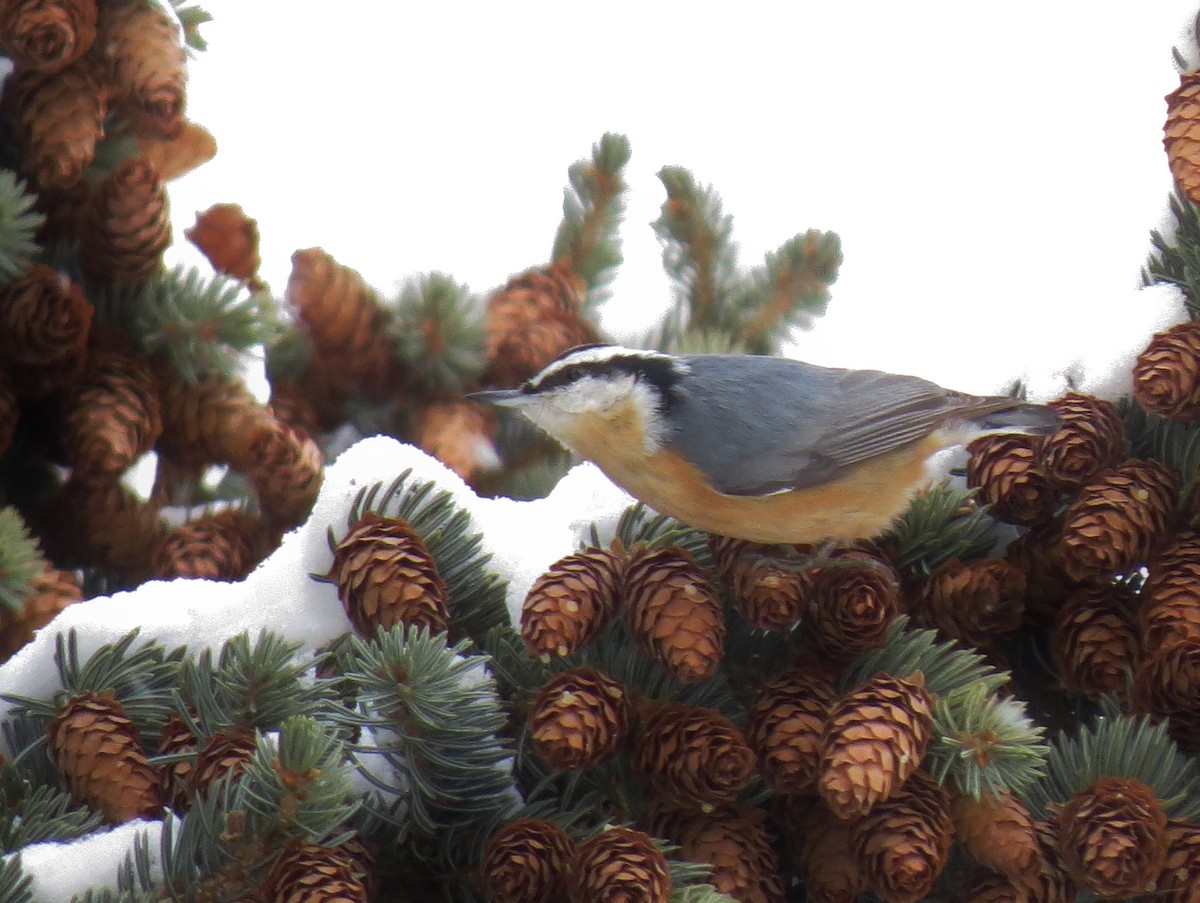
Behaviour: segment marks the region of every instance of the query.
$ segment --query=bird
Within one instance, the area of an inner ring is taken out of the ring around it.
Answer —
[[[518,387],[474,391],[471,398],[519,412],[579,457],[593,462],[609,479],[651,509],[709,533],[770,545],[849,543],[874,537],[889,527],[931,481],[930,459],[944,450],[992,433],[1053,434],[1060,419],[1053,408],[1007,396],[978,396],[950,390],[922,378],[874,370],[830,368],[782,357],[745,354],[672,354],[611,344],[586,344],[565,351]]]

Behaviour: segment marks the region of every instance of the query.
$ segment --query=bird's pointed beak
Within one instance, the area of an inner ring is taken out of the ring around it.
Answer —
[[[504,407],[519,407],[529,397],[517,389],[492,389],[470,393],[466,396],[473,400],[492,404]]]

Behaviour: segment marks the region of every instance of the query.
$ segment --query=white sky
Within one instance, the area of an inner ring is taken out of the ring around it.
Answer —
[[[339,16],[325,3],[210,0],[209,49],[191,65],[190,115],[214,131],[221,149],[215,160],[172,187],[178,234],[215,201],[239,202],[260,223],[264,277],[281,294],[295,249],[321,245],[386,293],[408,274],[438,269],[485,293],[525,267],[545,262],[559,217],[566,170],[606,130],[625,132],[633,145],[623,267],[604,324],[619,340],[640,332],[665,310],[670,294],[651,229],[664,195],[655,173],[664,164],[684,164],[723,195],[746,265],[808,227],[839,231],[847,257],[827,315],[791,352],[817,362],[916,372],[963,389],[988,391],[1031,368],[1065,366],[1097,341],[1092,332],[1146,332],[1128,321],[1151,229],[1161,224],[1170,182],[1161,143],[1164,97],[1178,82],[1170,51],[1174,43],[1191,56],[1194,0],[1137,4],[1069,0],[1047,3],[876,2],[707,4],[618,0],[600,6],[563,3],[353,3]]]

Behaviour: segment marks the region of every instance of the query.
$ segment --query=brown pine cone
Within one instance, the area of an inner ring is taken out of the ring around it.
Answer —
[[[830,557],[848,562],[845,566],[835,565],[820,568],[814,576],[806,622],[809,629],[805,635],[819,654],[832,662],[843,662],[883,645],[888,629],[900,611],[900,588],[898,578],[890,562],[874,549],[851,547],[837,550]]]
[[[851,848],[851,822],[838,818],[822,804],[816,803],[797,819],[796,829],[790,832],[795,867],[811,900],[815,903],[855,903],[867,889],[867,878]]]
[[[1180,189],[1195,203],[1200,203],[1200,69],[1181,74],[1179,87],[1165,97],[1168,109],[1164,130],[1164,143],[1171,172]]]
[[[273,536],[259,518],[237,509],[227,509],[201,515],[168,531],[154,551],[152,562],[152,574],[155,579],[196,578],[223,581],[243,580],[266,556],[273,546]]]
[[[1184,754],[1194,757],[1200,756],[1200,701],[1195,701],[1190,708],[1171,713],[1166,722],[1168,735]]]
[[[1061,424],[1058,430],[1045,438],[1041,446],[1040,459],[1043,470],[1056,485],[1069,489],[1077,488],[1100,471],[1115,467],[1127,458],[1129,447],[1124,423],[1110,402],[1087,395],[1071,392],[1049,405],[1060,415]]]
[[[178,813],[184,813],[190,806],[189,790],[194,764],[193,759],[181,759],[158,767],[158,771],[165,801]],[[177,712],[173,712],[161,728],[157,753],[159,756],[185,752],[192,753],[196,752],[197,740],[186,720]]]
[[[682,683],[694,683],[715,675],[724,651],[725,627],[721,605],[706,575],[690,554],[679,548],[639,548],[630,552],[626,561],[623,583],[624,612],[631,636],[644,652]]]
[[[837,698],[837,691],[829,681],[800,669],[791,669],[764,686],[748,714],[745,734],[748,743],[758,757],[761,776],[766,786],[776,793],[797,795],[815,792],[824,723]]]
[[[23,601],[22,608],[18,613],[0,606],[0,663],[5,662],[24,646],[33,639],[35,632],[51,622],[55,616],[69,605],[83,600],[83,593],[71,572],[58,570],[47,564],[42,572],[34,578],[30,591]]]
[[[217,151],[216,140],[208,130],[192,121],[183,118],[180,130],[174,137],[166,138],[143,134],[138,136],[138,155],[153,165],[162,182],[169,182],[190,172],[213,159]],[[248,285],[252,291],[266,289],[264,285],[255,282]]]
[[[285,301],[295,312],[311,340],[316,358],[321,359],[336,388],[379,398],[387,397],[397,385],[399,363],[389,333],[390,315],[358,272],[342,265],[319,247],[295,252],[292,257],[292,268],[285,294]]]
[[[89,202],[79,248],[79,262],[86,276],[99,284],[121,283],[132,284],[143,282],[160,270],[162,253],[171,242],[171,227],[165,191],[152,165],[142,158],[126,158],[98,183]]]
[[[0,41],[19,68],[37,69],[49,73],[57,72],[81,59],[95,41],[97,26],[97,10],[94,0],[9,0],[0,5]]]
[[[1138,665],[1142,648],[1132,602],[1126,593],[1114,587],[1084,589],[1077,591],[1059,611],[1053,627],[1052,651],[1063,687],[1096,700],[1107,694],[1123,697],[1127,691],[1129,673]]]
[[[492,835],[484,852],[480,868],[484,890],[490,903],[562,903],[566,895],[567,868],[574,849],[574,842],[558,824],[547,820],[524,818],[503,825]]]
[[[1009,544],[1004,557],[1025,573],[1025,620],[1027,625],[1040,629],[1052,624],[1060,607],[1083,584],[1067,575],[1064,547],[1060,521],[1056,519],[1030,528]]]
[[[1031,525],[1048,520],[1058,504],[1059,492],[1053,485],[1041,462],[1042,437],[1015,434],[983,436],[968,444],[969,457],[966,470],[967,486],[980,488],[980,499],[989,505],[989,512],[996,518],[1009,523]]]
[[[1163,647],[1179,639],[1200,639],[1200,534],[1190,531],[1178,535],[1162,552],[1150,567],[1150,573],[1140,593],[1141,603],[1137,610],[1144,646],[1150,649]]]
[[[849,818],[864,815],[882,801],[892,797],[919,767],[932,736],[932,700],[924,688],[924,678],[919,672],[907,679],[879,673],[833,704],[823,730],[818,789],[827,806],[840,818]]]
[[[715,710],[676,702],[662,705],[647,717],[637,738],[632,762],[661,800],[681,806],[709,807],[733,802],[753,777],[756,762],[754,752],[747,744],[743,735],[731,721]]]
[[[1015,883],[1012,878],[1000,872],[980,866],[967,873],[954,899],[958,903],[1032,903],[1027,890]]]
[[[529,716],[529,728],[534,750],[538,756],[555,770],[579,770],[609,759],[621,748],[629,732],[633,712],[629,694],[622,682],[590,667],[578,667],[555,675],[539,690]]]
[[[740,811],[731,807],[721,807],[708,813],[655,806],[644,817],[641,825],[652,836],[663,838],[679,846],[678,856],[690,861],[707,863],[714,869],[708,881],[720,892],[728,895],[740,903],[784,903],[784,892],[780,878],[778,857],[763,826],[765,814],[758,810]]]
[[[1174,326],[1164,332],[1156,334],[1138,357],[1133,370],[1133,396],[1147,410],[1170,418],[1191,419],[1200,416],[1200,321],[1191,320]]]
[[[330,847],[308,842],[300,842],[289,846],[267,871],[257,899],[265,903],[366,903],[368,896],[364,884],[355,874],[358,865],[342,847]]]
[[[432,403],[423,407],[418,413],[414,441],[420,448],[441,461],[468,483],[472,482],[488,471],[497,469],[499,460],[492,438],[495,422],[494,414],[477,403],[463,400]]]
[[[264,429],[273,429],[275,422],[269,410],[258,402],[243,382],[213,378],[193,384],[165,373],[160,381],[163,419],[163,433],[159,442],[159,451],[174,464],[190,470],[200,470],[213,463],[226,464],[245,473],[252,465],[251,446]]]
[[[929,774],[918,771],[911,776],[894,796],[882,801],[851,827],[851,848],[867,876],[869,888],[886,903],[913,903],[927,896],[946,864],[953,835],[948,795]]]
[[[515,386],[527,379],[568,348],[596,340],[597,334],[586,326],[580,317],[582,311],[584,284],[573,272],[561,264],[530,269],[513,277],[487,300],[485,354],[487,362],[484,379],[488,385]]]
[[[966,793],[954,793],[951,799],[951,810],[956,836],[966,850],[980,864],[1007,876],[1030,874],[1040,866],[1041,850],[1032,816],[1021,799],[1007,789],[997,794],[987,794],[977,799]]]
[[[0,370],[0,457],[3,457],[11,446],[16,433],[17,424],[20,417],[20,407],[16,396],[10,387],[6,375]]]
[[[49,558],[63,567],[105,566],[119,575],[123,583],[136,584],[146,579],[149,572],[151,555],[167,529],[157,507],[147,503],[121,483],[95,484],[83,482],[73,477],[52,496],[43,519],[39,519],[37,532]],[[71,511],[70,518],[53,516],[53,512]]]
[[[722,581],[726,587],[735,610],[752,626],[768,630],[786,630],[794,627],[801,618],[810,597],[813,575],[809,572],[772,566],[771,557],[776,550],[769,546],[729,537],[710,535],[709,546]]]
[[[20,395],[38,398],[57,388],[70,384],[79,378],[87,362],[86,346],[91,330],[93,308],[79,286],[47,266],[36,263],[21,277],[0,290],[0,369],[6,369],[12,389]]]
[[[253,729],[243,726],[224,731],[218,731],[209,736],[200,747],[194,764],[188,776],[188,795],[194,798],[204,796],[219,779],[240,775],[255,752],[257,741]]]
[[[1000,635],[1016,630],[1021,624],[1024,612],[1025,573],[1005,559],[980,559],[964,562],[951,558],[936,568],[924,584],[915,603],[922,618],[947,636],[974,646],[991,646]]]
[[[43,246],[57,242],[68,243],[78,242],[86,227],[87,213],[91,203],[92,191],[87,179],[82,179],[74,185],[62,190],[43,189],[38,192],[34,207],[35,211],[44,215],[45,219],[35,236],[35,240]]]
[[[275,420],[301,434],[316,437],[322,432],[321,418],[314,403],[307,395],[299,383],[293,380],[277,379],[271,382],[268,408]]]
[[[646,833],[625,827],[608,827],[577,846],[568,868],[568,900],[574,903],[667,903],[671,890],[671,881],[665,857]]]
[[[111,483],[154,446],[163,431],[162,409],[157,381],[145,361],[128,354],[111,351],[94,351],[79,382],[70,387],[62,396],[59,434],[65,458],[75,478],[84,482]]]
[[[1066,573],[1074,579],[1107,584],[1116,575],[1129,573],[1133,569],[1150,561],[1157,550],[1168,539],[1168,531],[1174,520],[1179,483],[1179,475],[1153,460],[1130,459],[1114,469],[1103,472],[1086,482],[1063,516],[1063,550]]]
[[[273,421],[259,428],[248,447],[245,471],[256,491],[265,520],[276,530],[283,532],[301,524],[310,514],[323,482],[324,460],[319,447],[309,435],[297,432],[282,424]]]
[[[253,291],[262,286],[257,279],[260,263],[257,221],[247,216],[239,204],[221,203],[212,206],[202,213],[197,213],[195,225],[184,232],[186,238],[199,249],[217,271],[249,284]]]
[[[1154,896],[1155,903],[1196,903],[1200,898],[1200,826],[1175,820],[1169,820],[1166,829],[1167,854]]]
[[[421,536],[403,519],[387,517],[367,511],[337,544],[329,571],[324,578],[336,584],[339,598],[356,631],[364,637],[372,637],[377,629],[388,630],[400,623],[413,627],[424,627],[434,634],[446,631],[449,623],[448,592],[436,562]]]
[[[73,800],[101,814],[109,823],[121,823],[140,817],[154,818],[160,816],[163,804],[158,774],[149,764],[140,744],[138,731],[121,704],[109,693],[82,693],[72,698],[60,709],[47,727],[50,754]]]
[[[186,58],[181,31],[175,17],[159,6],[134,0],[107,0],[102,6],[99,21],[98,58],[112,87],[115,104],[128,105],[135,114],[134,120],[139,130],[147,134],[170,139],[181,131],[186,89]]]
[[[79,182],[94,157],[97,143],[104,135],[104,120],[107,110],[107,96],[87,63],[76,63],[54,74],[38,70],[20,70],[5,81],[3,105],[12,109],[17,138],[22,148],[25,168],[40,189],[67,189]]]
[[[1135,705],[1140,712],[1158,715],[1170,715],[1200,708],[1200,639],[1181,639],[1164,648],[1148,649],[1134,675],[1133,692]]]
[[[1152,789],[1134,779],[1104,777],[1066,802],[1058,814],[1060,835],[1058,847],[1066,870],[1079,884],[1101,896],[1123,899],[1154,891],[1166,857],[1166,816]]]
[[[565,556],[550,566],[530,587],[522,608],[520,627],[523,640],[529,652],[544,661],[570,654],[588,643],[602,630],[617,607],[622,580],[623,554],[616,551],[588,548]]]

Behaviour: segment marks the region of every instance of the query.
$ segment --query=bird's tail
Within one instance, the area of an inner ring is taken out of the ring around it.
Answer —
[[[1015,401],[1009,405],[982,412],[971,418],[971,422],[983,433],[1023,433],[1035,435],[1048,435],[1057,431],[1061,424],[1061,419],[1055,410],[1045,405]]]

